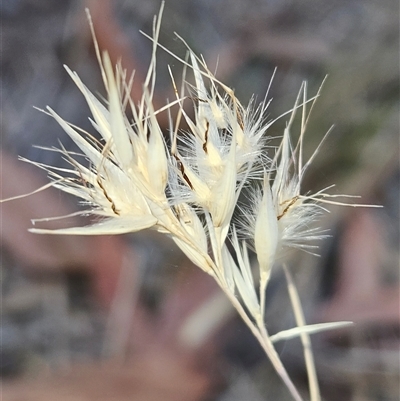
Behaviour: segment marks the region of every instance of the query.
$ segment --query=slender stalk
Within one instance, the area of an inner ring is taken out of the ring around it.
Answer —
[[[260,308],[261,318],[263,321],[264,323],[265,313],[266,294],[267,280],[261,279],[260,282],[260,290],[259,288],[260,294],[259,293],[260,301]]]
[[[292,395],[294,400],[299,401],[303,401],[303,399],[296,388],[289,376],[276,351],[273,344],[270,339],[264,325],[263,319],[258,319],[257,325],[252,321],[235,295],[225,288],[221,287],[234,307],[253,334],[256,337],[266,354],[269,358],[276,371],[283,381]]]
[[[316,371],[312,349],[312,346],[310,336],[307,332],[301,332],[300,337],[304,351],[304,355],[308,378],[310,395],[310,401],[320,401],[321,399],[319,386]],[[288,291],[296,321],[297,327],[302,327],[306,325],[305,319],[298,292],[292,278],[292,276],[287,266],[284,263],[283,267],[288,285]]]
[[[275,349],[273,344],[270,339],[264,324],[264,315],[260,312],[257,316],[253,316],[257,322],[256,324],[252,321],[240,302],[229,288],[224,277],[222,277],[222,280],[216,280],[220,287],[226,295],[243,320],[257,339],[269,358],[276,371],[281,378],[296,401],[304,401],[290,378]],[[221,251],[222,249],[221,239],[214,226],[210,215],[206,212],[206,219],[209,230],[211,244],[217,269],[222,272],[224,271],[223,260]],[[264,304],[265,306],[265,294],[264,297]],[[264,286],[266,285],[266,280]]]

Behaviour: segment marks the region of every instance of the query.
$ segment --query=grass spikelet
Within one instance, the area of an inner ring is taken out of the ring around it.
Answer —
[[[95,217],[94,223],[87,226],[53,230],[33,228],[31,232],[44,234],[95,235],[128,233],[150,228],[170,236],[191,261],[213,277],[259,342],[294,399],[303,400],[285,369],[274,347],[274,341],[301,336],[305,348],[309,346],[308,334],[336,326],[332,325],[307,326],[297,307],[298,327],[270,336],[265,325],[265,295],[270,274],[285,247],[292,247],[313,251],[316,241],[326,236],[314,225],[329,203],[340,204],[324,189],[314,194],[301,194],[303,176],[319,149],[304,164],[302,152],[306,127],[316,94],[308,111],[307,87],[304,83],[293,106],[279,148],[267,148],[269,123],[266,114],[269,102],[265,100],[256,108],[252,99],[246,108],[235,96],[233,90],[221,82],[211,73],[203,59],[199,58],[188,48],[188,59],[184,60],[172,54],[194,78],[194,85],[184,82],[179,94],[171,73],[176,100],[167,104],[159,110],[155,110],[152,102],[155,82],[156,50],[161,46],[158,42],[162,8],[153,25],[153,54],[138,106],[128,96],[132,81],[126,82],[126,74],[120,66],[113,66],[107,53],[101,55],[95,42],[101,71],[108,96],[107,101],[98,100],[82,82],[76,73],[65,68],[85,98],[92,114],[92,124],[101,137],[99,141],[66,121],[49,107],[48,112],[80,149],[88,164],[84,165],[75,155],[62,147],[59,151],[70,163],[70,170],[33,163],[49,172],[51,183],[41,189],[51,186],[78,197],[85,208],[79,213]],[[170,109],[174,104],[180,107],[176,121],[170,120],[171,146],[167,146],[157,119],[158,112]],[[312,401],[319,400],[312,357],[307,352],[306,357],[311,377]],[[296,114],[299,110],[302,114],[298,143],[294,146],[292,131]],[[238,207],[239,196],[245,187],[250,203]],[[251,266],[248,249],[255,250],[258,263]],[[298,301],[291,279],[288,274],[292,299],[296,307]],[[188,127],[187,132],[179,132],[179,122],[183,117]],[[188,99],[192,101],[193,113],[187,112]],[[126,115],[125,107],[130,107],[131,122]],[[245,216],[233,220],[234,211]],[[254,267],[259,272],[253,276]],[[261,277],[256,283],[254,277]]]

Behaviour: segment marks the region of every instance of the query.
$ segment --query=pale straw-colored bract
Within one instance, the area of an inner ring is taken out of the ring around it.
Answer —
[[[334,203],[324,191],[311,195],[301,195],[302,178],[313,157],[304,164],[302,158],[302,145],[309,112],[315,98],[307,100],[306,85],[302,86],[278,148],[266,147],[270,123],[266,121],[267,101],[255,109],[253,100],[248,107],[242,106],[232,90],[216,79],[204,62],[189,49],[187,61],[177,58],[194,77],[194,85],[184,84],[179,91],[171,72],[176,99],[161,110],[155,110],[152,103],[155,81],[156,55],[161,13],[153,28],[153,54],[140,102],[135,105],[129,96],[132,82],[119,65],[114,68],[107,53],[101,55],[96,47],[108,99],[103,103],[89,91],[75,72],[65,68],[86,99],[92,114],[91,123],[100,136],[100,141],[65,121],[52,108],[47,110],[81,150],[84,159],[64,149],[59,151],[70,163],[70,169],[60,169],[33,163],[49,171],[53,186],[80,199],[82,210],[78,214],[95,216],[94,223],[87,226],[51,230],[32,228],[33,233],[85,235],[122,234],[150,228],[170,236],[191,261],[214,278],[260,343],[294,398],[302,400],[276,353],[273,342],[298,336],[306,340],[310,333],[341,326],[345,323],[306,326],[301,318],[297,320],[299,327],[270,336],[265,326],[265,294],[272,267],[287,246],[311,251],[316,241],[325,235],[312,225],[324,209],[321,204]],[[170,140],[168,146],[157,120],[157,114],[172,107],[178,108],[176,120],[170,123]],[[320,400],[310,349],[305,348],[311,400]],[[297,145],[292,144],[291,132],[296,112],[302,113]],[[249,203],[238,205],[239,194],[246,192]],[[191,114],[186,110],[186,103],[191,101],[195,110]],[[255,252],[258,261],[251,263],[249,249]],[[183,133],[178,129],[183,119],[187,127]],[[126,109],[133,118],[128,120]]]

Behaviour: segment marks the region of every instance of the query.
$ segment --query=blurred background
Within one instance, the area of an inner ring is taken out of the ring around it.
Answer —
[[[361,195],[361,203],[384,205],[382,209],[329,208],[331,213],[323,218],[321,226],[330,230],[331,237],[320,244],[320,258],[297,252],[289,260],[309,323],[350,320],[356,323],[352,328],[313,336],[313,344],[323,400],[392,401],[399,400],[399,305],[399,192],[399,3],[394,0],[336,0],[331,2],[280,0],[166,0],[160,42],[182,58],[186,50],[174,32],[183,37],[197,54],[202,54],[219,79],[235,89],[236,96],[246,105],[253,94],[262,102],[275,68],[277,69],[270,93],[270,118],[274,118],[291,108],[303,80],[308,82],[310,95],[315,94],[324,78],[328,75],[308,128],[305,153],[310,156],[332,124],[336,125],[306,176],[303,192],[336,184],[331,193]],[[27,232],[31,219],[73,213],[77,207],[76,200],[50,189],[23,199],[1,205],[1,366],[4,400],[108,400],[183,401],[287,400],[291,399],[250,333],[237,317],[211,280],[186,260],[166,238],[147,232],[128,236],[84,238],[33,235]],[[151,34],[153,16],[159,12],[160,2],[151,0],[4,0],[0,3],[2,30],[1,87],[1,199],[33,191],[46,183],[46,173],[17,159],[17,155],[55,166],[66,166],[59,153],[40,149],[64,146],[72,151],[75,147],[53,120],[35,109],[49,105],[66,120],[92,132],[84,99],[63,68],[63,63],[74,69],[93,92],[105,95],[84,10],[89,6],[100,48],[109,52],[115,64],[120,58],[128,73],[136,69],[132,98],[138,99],[151,53],[151,43],[138,30]],[[271,333],[295,325],[282,272],[277,268],[268,291],[267,325]],[[278,345],[278,351],[294,381],[307,399],[307,382],[300,342],[293,340]],[[179,77],[182,66],[160,48],[158,55],[156,105],[174,97],[166,65]],[[269,129],[270,136],[281,135],[285,117]]]

